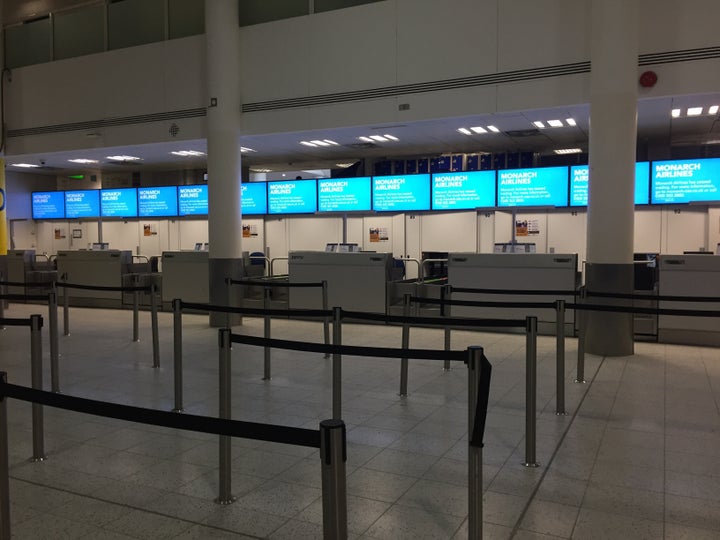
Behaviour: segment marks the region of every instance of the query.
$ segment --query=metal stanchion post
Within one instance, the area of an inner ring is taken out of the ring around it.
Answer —
[[[339,421],[341,417],[342,401],[342,355],[338,353],[333,353],[332,358],[332,398],[333,418]],[[333,307],[333,345],[338,346],[342,345],[342,309],[339,307]]]
[[[587,312],[584,310],[576,310],[576,313],[579,313],[578,340],[577,372],[575,383],[585,384],[585,376],[584,378],[585,350],[585,337],[587,320],[586,318]],[[580,297],[580,303],[584,303],[586,296],[584,287],[583,289],[582,287]]]
[[[406,397],[408,393],[407,389],[408,383],[408,358],[404,356],[401,360],[400,389],[399,396]],[[408,322],[403,322],[401,348],[404,349],[409,349],[409,332],[410,330]],[[403,317],[409,317],[410,313],[411,295],[406,293],[403,298]]]
[[[338,419],[325,420],[320,423],[320,431],[321,445],[320,449],[321,461],[323,519],[323,539],[346,540],[348,535],[347,520],[347,499],[346,466],[347,455],[346,448],[346,430],[344,422]]]
[[[151,322],[153,359],[153,368],[159,368],[160,366],[159,337],[158,320],[158,312],[157,301],[156,286],[153,282],[150,287]]]
[[[526,317],[526,431],[525,435],[526,439],[526,448],[524,465],[527,467],[538,467],[539,465],[536,460],[536,417],[537,385],[537,317]]]
[[[329,307],[328,294],[328,283],[324,280],[322,283],[322,307],[323,311],[328,311]],[[323,321],[324,333],[324,341],[326,345],[330,345],[330,317],[325,317]],[[331,355],[326,353],[324,357],[327,359]]]
[[[140,342],[139,333],[139,292],[137,289],[139,286],[139,279],[137,275],[133,277],[132,283],[135,289],[133,292],[133,342]]]
[[[0,394],[0,540],[11,540],[10,513],[9,467],[8,435],[7,410],[7,398],[2,394]],[[7,383],[7,374],[4,372],[0,372],[0,381],[3,385]]]
[[[174,346],[173,350],[174,360],[174,397],[175,405],[171,412],[183,412],[183,370],[182,347],[182,303],[181,299],[173,299],[172,303],[173,313],[173,327],[174,333],[173,338]]]
[[[6,300],[4,299],[0,299],[0,319],[4,319],[5,304]],[[5,294],[5,291],[6,287],[4,286],[0,286],[0,293]],[[4,281],[4,276],[2,272],[0,272],[0,281]],[[5,330],[5,328],[4,324],[0,323],[0,330]]]
[[[555,304],[556,312],[556,415],[566,415],[565,406],[565,300],[557,300]]]
[[[219,418],[224,419],[231,419],[231,330],[227,328],[219,329]],[[222,505],[232,504],[235,500],[231,492],[231,436],[221,435],[219,439],[219,495],[215,502]]]
[[[65,285],[64,289],[63,302],[64,332],[64,336],[70,336],[69,305],[69,289]],[[65,282],[67,274],[63,274],[62,278]]]
[[[468,460],[468,538],[477,539],[482,539],[483,512],[482,445],[474,445],[469,437]],[[482,374],[481,369],[481,362],[483,354],[483,347],[470,347],[468,351],[468,433],[472,435],[475,428],[475,417]]]
[[[263,380],[271,380],[271,348],[268,346],[264,346],[264,371]],[[264,320],[264,339],[271,339],[271,316],[265,313]],[[270,304],[270,287],[264,287],[263,308],[268,311]]]
[[[232,284],[232,278],[229,277],[225,279],[226,287],[226,305],[229,307],[233,305],[232,300],[231,292]],[[232,328],[231,319],[232,315],[229,311],[226,314],[226,328]]]
[[[42,322],[42,317],[39,315],[31,315],[31,384],[34,389],[43,390],[42,346],[42,338],[41,334]],[[43,406],[34,402],[32,405],[32,422],[33,454],[29,461],[37,462],[42,461],[46,458],[44,451]]]
[[[449,298],[451,294],[451,290],[449,286],[446,286],[441,289],[441,316],[445,317],[449,317],[450,306],[445,303]],[[444,328],[444,350],[448,352],[451,348],[451,331],[450,326],[446,324]],[[446,372],[451,370],[450,360],[444,360],[444,371]]]
[[[48,296],[49,328],[51,375],[51,388],[52,392],[59,393],[59,352],[58,333],[57,292],[53,283],[53,289]]]

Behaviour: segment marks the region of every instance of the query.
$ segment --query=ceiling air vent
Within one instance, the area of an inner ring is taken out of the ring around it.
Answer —
[[[515,130],[503,132],[508,136],[514,138],[518,138],[535,136],[540,135],[540,129],[524,129],[522,130]]]
[[[378,148],[378,147],[379,146],[374,143],[364,142],[360,142],[362,143],[356,143],[345,145],[346,147],[356,149],[362,149],[362,150]]]

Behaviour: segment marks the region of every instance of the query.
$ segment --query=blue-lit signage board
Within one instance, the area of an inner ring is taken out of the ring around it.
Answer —
[[[138,213],[137,202],[137,188],[120,188],[118,189],[104,189],[100,191],[101,211],[101,217],[137,217]]]
[[[543,168],[502,170],[498,171],[497,187],[498,191],[498,207],[541,206],[553,206],[557,207],[568,206],[568,166]]]
[[[480,207],[495,207],[496,171],[476,171],[474,172],[462,172],[434,174],[432,180],[432,209],[437,210],[451,210],[472,209]]]
[[[64,195],[62,191],[56,191],[52,192],[32,192],[32,213],[33,219],[61,219],[65,217],[64,202]]]
[[[570,206],[587,206],[588,200],[588,191],[589,169],[588,165],[572,166],[570,170]],[[650,166],[649,162],[637,162],[635,168],[635,185],[634,204],[640,205],[649,203],[649,172]]]
[[[317,184],[316,180],[295,180],[291,181],[276,181],[267,183],[268,189],[268,214],[313,213],[317,211]]]
[[[417,175],[387,176],[379,176],[373,177],[373,211],[418,211],[430,209],[430,174],[419,174]]]
[[[318,180],[318,208],[320,212],[338,212],[367,211],[371,210],[371,177],[359,177],[357,178],[331,179],[324,179]]]
[[[178,186],[178,212],[180,216],[195,215],[208,215],[208,185],[191,185],[189,186]]]
[[[720,158],[668,161],[653,161],[652,166],[652,204],[688,203],[693,202],[716,201],[720,200]]]
[[[70,219],[89,218],[96,218],[100,217],[100,190],[78,190],[76,191],[65,191],[65,208],[66,218]]]
[[[253,183],[243,183],[241,186],[241,210],[243,215],[261,215],[267,213],[267,184],[264,182],[255,182]]]
[[[177,186],[164,186],[162,187],[156,187],[138,188],[137,194],[138,198],[138,213],[140,217],[170,217],[178,215]]]

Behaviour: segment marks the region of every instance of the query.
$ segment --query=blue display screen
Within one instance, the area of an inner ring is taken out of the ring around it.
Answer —
[[[65,217],[64,199],[64,195],[62,191],[56,191],[52,192],[32,192],[32,213],[33,219],[61,219]]]
[[[653,161],[652,166],[652,204],[684,203],[720,200],[720,158],[667,161]]]
[[[169,217],[178,215],[178,209],[177,186],[165,186],[159,187],[138,188],[137,192],[138,200],[138,213],[140,217]]]
[[[208,215],[208,185],[191,185],[189,186],[178,186],[178,210],[180,216],[193,215]]]
[[[373,177],[373,211],[417,211],[430,209],[430,174],[419,174],[417,175],[383,176]]]
[[[557,207],[568,206],[568,166],[554,167],[527,169],[515,169],[498,171],[498,207],[535,206],[553,206]]]
[[[95,218],[100,217],[100,190],[81,190],[77,191],[65,191],[65,211],[67,219],[90,218]]]
[[[256,182],[254,183],[245,183],[241,185],[241,210],[243,215],[258,215],[267,213],[267,184],[264,182]]]
[[[432,207],[436,210],[449,210],[472,209],[480,207],[495,207],[496,176],[495,171],[477,171],[475,172],[463,172],[434,174],[432,180]]]
[[[572,166],[570,172],[571,177],[570,182],[570,206],[587,206],[588,200],[588,195],[589,165],[583,165],[581,166]],[[635,166],[635,182],[634,205],[649,204],[649,162],[638,162]]]
[[[137,217],[138,213],[137,202],[137,188],[120,188],[118,189],[104,189],[100,191],[101,211],[101,217]]]
[[[333,179],[326,179],[318,180],[318,207],[320,212],[335,212],[368,211],[371,209],[371,177],[359,177],[357,178]]]
[[[295,180],[291,181],[276,181],[267,183],[268,189],[268,209],[270,214],[313,213],[317,211],[317,184],[316,180]]]

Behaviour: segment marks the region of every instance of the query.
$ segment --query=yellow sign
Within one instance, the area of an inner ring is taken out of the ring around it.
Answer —
[[[6,193],[5,170],[5,163],[4,159],[0,159],[0,255],[6,255],[8,247],[8,233],[6,211]]]

